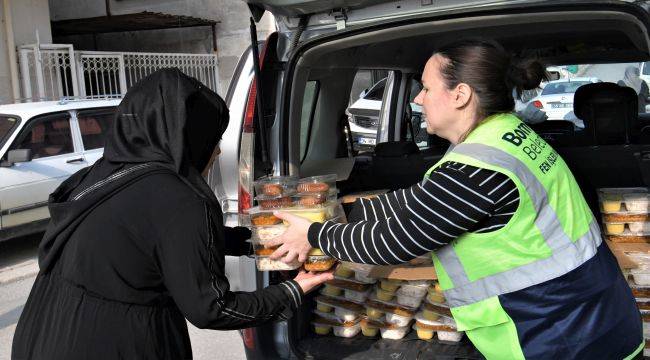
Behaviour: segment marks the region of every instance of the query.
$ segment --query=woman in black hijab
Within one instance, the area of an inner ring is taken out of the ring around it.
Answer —
[[[198,327],[214,329],[236,329],[252,327],[276,320],[287,319],[301,303],[304,293],[333,276],[329,273],[313,274],[301,273],[294,279],[253,292],[232,292],[224,273],[225,255],[246,255],[250,247],[243,241],[251,234],[246,228],[224,228],[220,207],[213,193],[201,176],[201,172],[209,167],[216,147],[228,123],[228,110],[219,96],[177,69],[164,69],[154,73],[129,90],[119,107],[113,127],[107,138],[103,157],[96,164],[73,175],[51,194],[49,202],[51,221],[39,248],[39,272],[16,329],[12,352],[12,359],[190,359],[192,354],[185,318]]]

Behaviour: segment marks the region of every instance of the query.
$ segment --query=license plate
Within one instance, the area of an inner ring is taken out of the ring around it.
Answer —
[[[361,137],[363,138],[359,138],[359,144],[366,145],[376,145],[376,139],[372,138],[365,138]]]
[[[573,104],[571,103],[551,103],[551,108],[568,108],[573,107]]]

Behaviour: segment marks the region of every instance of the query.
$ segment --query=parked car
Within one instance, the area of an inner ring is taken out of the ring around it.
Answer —
[[[102,156],[105,133],[111,124],[119,99],[110,100],[81,100],[34,102],[5,105],[0,106],[0,241],[44,230],[49,219],[47,204],[49,194],[62,182],[78,170],[91,165]]]
[[[383,78],[376,83],[368,90],[361,93],[359,98],[346,109],[353,142],[357,148],[366,149],[370,149],[376,145],[376,140],[380,113],[382,106],[383,96],[388,78]],[[411,113],[415,125],[420,129],[426,129],[426,123],[422,120],[424,119],[421,106],[411,101],[410,103]],[[412,80],[411,86],[417,87],[410,92],[416,95],[421,88],[421,84],[417,80]]]
[[[254,205],[253,181],[268,174],[306,176],[327,173],[339,173],[339,197],[352,192],[398,186],[407,187],[421,179],[425,170],[443,157],[449,143],[435,136],[429,136],[418,154],[398,154],[394,157],[349,153],[349,136],[340,124],[350,103],[350,88],[357,69],[384,69],[395,72],[387,78],[378,120],[376,143],[413,141],[407,130],[411,79],[418,79],[425,61],[440,44],[468,37],[487,36],[500,42],[517,56],[535,55],[548,64],[556,66],[619,63],[648,60],[650,17],[641,2],[584,0],[578,1],[435,1],[405,0],[398,3],[372,0],[336,1],[297,0],[293,1],[246,0],[258,20],[266,9],[275,15],[278,30],[259,45],[262,68],[258,79],[254,75],[252,50],[247,50],[240,60],[226,97],[230,111],[231,121],[221,144],[223,151],[210,176],[210,183],[220,200],[227,225],[248,224],[247,210]],[[349,339],[314,335],[310,324],[315,294],[309,294],[291,319],[241,331],[248,359],[350,359],[481,358],[466,341],[456,345],[418,341],[411,334],[403,340],[384,340],[359,336]],[[637,156],[650,151],[650,141],[638,134],[642,126],[632,128],[604,126],[589,131],[567,127],[560,121],[547,121],[533,127],[553,145],[579,178],[596,218],[600,218],[595,192],[598,187],[648,186],[646,163]],[[290,275],[278,271],[258,272],[252,259],[231,259],[230,282],[232,289],[253,290],[281,281]],[[257,122],[256,98],[264,99],[264,112]],[[572,97],[562,101],[561,111],[571,110]],[[602,116],[616,116],[617,111],[607,111]],[[628,131],[636,132],[627,137],[620,134]],[[401,165],[398,174],[393,164]]]
[[[570,120],[572,116],[574,100],[574,95],[577,89],[584,85],[592,83],[601,82],[598,78],[592,77],[578,77],[547,82],[539,96],[535,97],[532,101],[533,105],[546,113],[550,120]]]

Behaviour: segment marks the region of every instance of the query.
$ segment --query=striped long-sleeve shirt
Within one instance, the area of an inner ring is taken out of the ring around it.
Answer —
[[[381,265],[402,263],[443,246],[466,232],[482,233],[496,230],[506,225],[519,205],[519,193],[514,182],[505,175],[494,171],[453,162],[447,162],[431,173],[428,178],[412,186],[371,199],[361,199],[357,201],[350,215],[348,224],[338,224],[333,222],[315,223],[310,226],[308,237],[312,246],[320,248],[327,254],[340,260]]]

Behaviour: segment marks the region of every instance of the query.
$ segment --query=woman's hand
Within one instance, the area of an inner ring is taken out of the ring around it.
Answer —
[[[334,278],[333,273],[333,269],[325,272],[307,272],[303,270],[299,272],[297,276],[294,279],[299,285],[304,293],[306,294],[321,284]]]
[[[284,263],[289,263],[293,261],[297,258],[300,262],[306,261],[308,253],[312,248],[308,240],[307,236],[309,228],[312,222],[304,218],[284,212],[274,212],[275,216],[288,222],[289,226],[285,232],[281,235],[269,242],[267,246],[271,247],[280,245],[278,249],[269,257],[275,260],[281,259]]]

